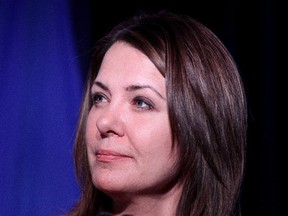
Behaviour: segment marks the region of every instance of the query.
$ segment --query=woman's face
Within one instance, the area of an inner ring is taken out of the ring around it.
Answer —
[[[165,79],[149,59],[138,50],[123,42],[116,42],[108,51],[104,58],[97,76],[91,90],[94,104],[91,109],[88,116],[86,132],[86,138],[89,164],[94,185],[99,189],[110,195],[159,193],[166,186],[172,181],[175,176],[176,172],[175,166],[177,161],[177,147],[172,150],[171,130],[168,117]]]

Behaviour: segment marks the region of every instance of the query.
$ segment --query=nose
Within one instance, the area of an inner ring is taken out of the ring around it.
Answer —
[[[102,138],[113,136],[117,136],[122,137],[124,134],[124,126],[123,111],[116,107],[109,106],[104,109],[105,110],[100,111],[98,117],[96,121],[96,126]]]

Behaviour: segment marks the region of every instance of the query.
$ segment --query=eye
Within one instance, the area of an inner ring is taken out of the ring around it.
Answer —
[[[154,108],[153,104],[149,99],[141,97],[137,97],[133,99],[133,103],[136,107],[137,109],[146,110],[153,110]]]
[[[103,94],[99,93],[96,93],[92,94],[92,100],[94,105],[98,105],[99,104],[107,101],[107,99]]]

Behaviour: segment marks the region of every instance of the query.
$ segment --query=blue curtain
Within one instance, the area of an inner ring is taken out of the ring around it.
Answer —
[[[82,94],[82,72],[76,46],[71,8],[71,0],[0,0],[0,215],[11,216],[48,216],[63,215],[76,201],[79,195],[79,191],[74,172],[73,163],[73,144]]]

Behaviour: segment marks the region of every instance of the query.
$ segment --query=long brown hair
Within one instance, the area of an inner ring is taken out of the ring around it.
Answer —
[[[69,215],[96,215],[102,209],[107,209],[112,202],[110,198],[95,188],[92,182],[87,157],[85,138],[85,131],[87,116],[92,104],[90,92],[91,86],[96,77],[103,58],[108,49],[117,41],[123,41],[133,46],[148,56],[165,78],[167,91],[169,117],[173,137],[179,148],[179,164],[180,174],[179,181],[182,181],[184,186],[178,206],[176,216],[183,216],[192,215],[227,216],[239,212],[237,206],[244,172],[247,122],[247,113],[245,93],[242,81],[236,65],[231,55],[215,34],[202,24],[194,19],[184,15],[178,15],[165,11],[152,14],[139,14],[121,23],[114,28],[96,44],[87,81],[85,96],[83,102],[74,149],[74,157],[77,177],[81,188],[81,198]]]

